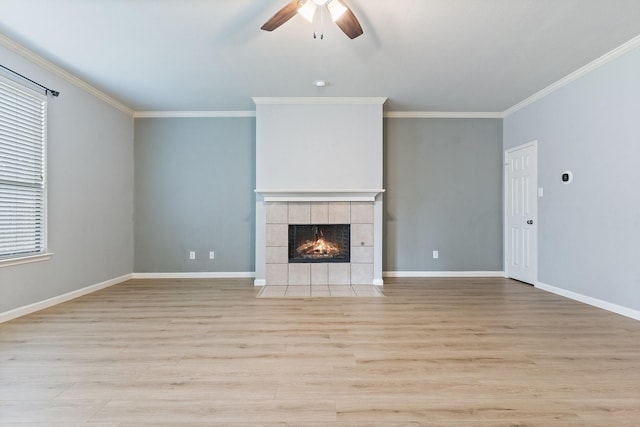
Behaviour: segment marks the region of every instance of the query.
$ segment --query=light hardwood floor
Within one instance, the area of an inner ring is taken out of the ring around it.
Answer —
[[[171,426],[527,426],[640,426],[640,323],[505,279],[388,279],[383,298],[257,299],[257,290],[247,280],[134,280],[0,325],[0,426],[130,427]]]

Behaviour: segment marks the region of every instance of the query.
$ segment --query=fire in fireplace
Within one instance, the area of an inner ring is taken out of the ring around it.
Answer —
[[[350,262],[350,224],[314,225],[294,225],[290,224],[288,230],[289,236],[288,243],[289,263],[296,263],[342,262],[346,263]]]

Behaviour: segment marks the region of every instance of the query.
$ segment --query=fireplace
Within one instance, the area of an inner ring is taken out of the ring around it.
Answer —
[[[314,224],[310,225],[302,224],[288,224],[288,263],[350,263],[350,224]]]
[[[281,286],[382,285],[383,155],[383,105],[386,99],[381,97],[341,98],[320,97],[316,98],[253,98],[256,104],[256,252],[255,257],[256,273],[255,284]],[[349,240],[345,242],[339,237],[331,236],[332,231],[318,229],[327,225],[347,226],[350,232]],[[289,244],[290,226],[308,226],[305,236],[298,243]],[[330,165],[330,172],[313,170],[315,165]],[[339,245],[339,251],[330,245]]]
[[[265,203],[265,285],[370,285],[374,283],[374,202],[294,201],[287,202],[269,201]],[[336,248],[322,246],[328,243],[339,248],[339,254]],[[313,246],[318,240],[323,240],[314,250]],[[291,244],[291,237],[296,237],[295,243]],[[303,255],[297,254],[299,247]]]

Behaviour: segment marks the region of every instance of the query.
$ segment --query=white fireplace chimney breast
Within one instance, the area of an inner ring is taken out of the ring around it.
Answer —
[[[383,164],[382,104],[386,98],[254,98],[256,105],[256,185],[258,190],[347,190],[381,189]]]
[[[367,284],[382,285],[383,145],[383,104],[387,98],[323,98],[253,98],[256,104],[256,270],[255,285],[278,284],[299,285],[303,282],[337,284]],[[357,245],[352,245],[353,257],[349,264],[329,264],[327,268],[304,269],[304,281],[298,270],[303,268],[284,263],[280,254],[285,249],[283,221],[299,223],[304,215],[304,222],[332,223],[336,221],[336,214],[343,206],[348,214],[339,222],[352,225],[352,238],[358,239]]]

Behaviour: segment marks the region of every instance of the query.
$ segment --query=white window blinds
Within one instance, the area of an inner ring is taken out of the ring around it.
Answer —
[[[46,119],[46,97],[16,84],[9,80],[0,78],[0,259],[42,254],[46,251],[46,182],[45,175]]]

